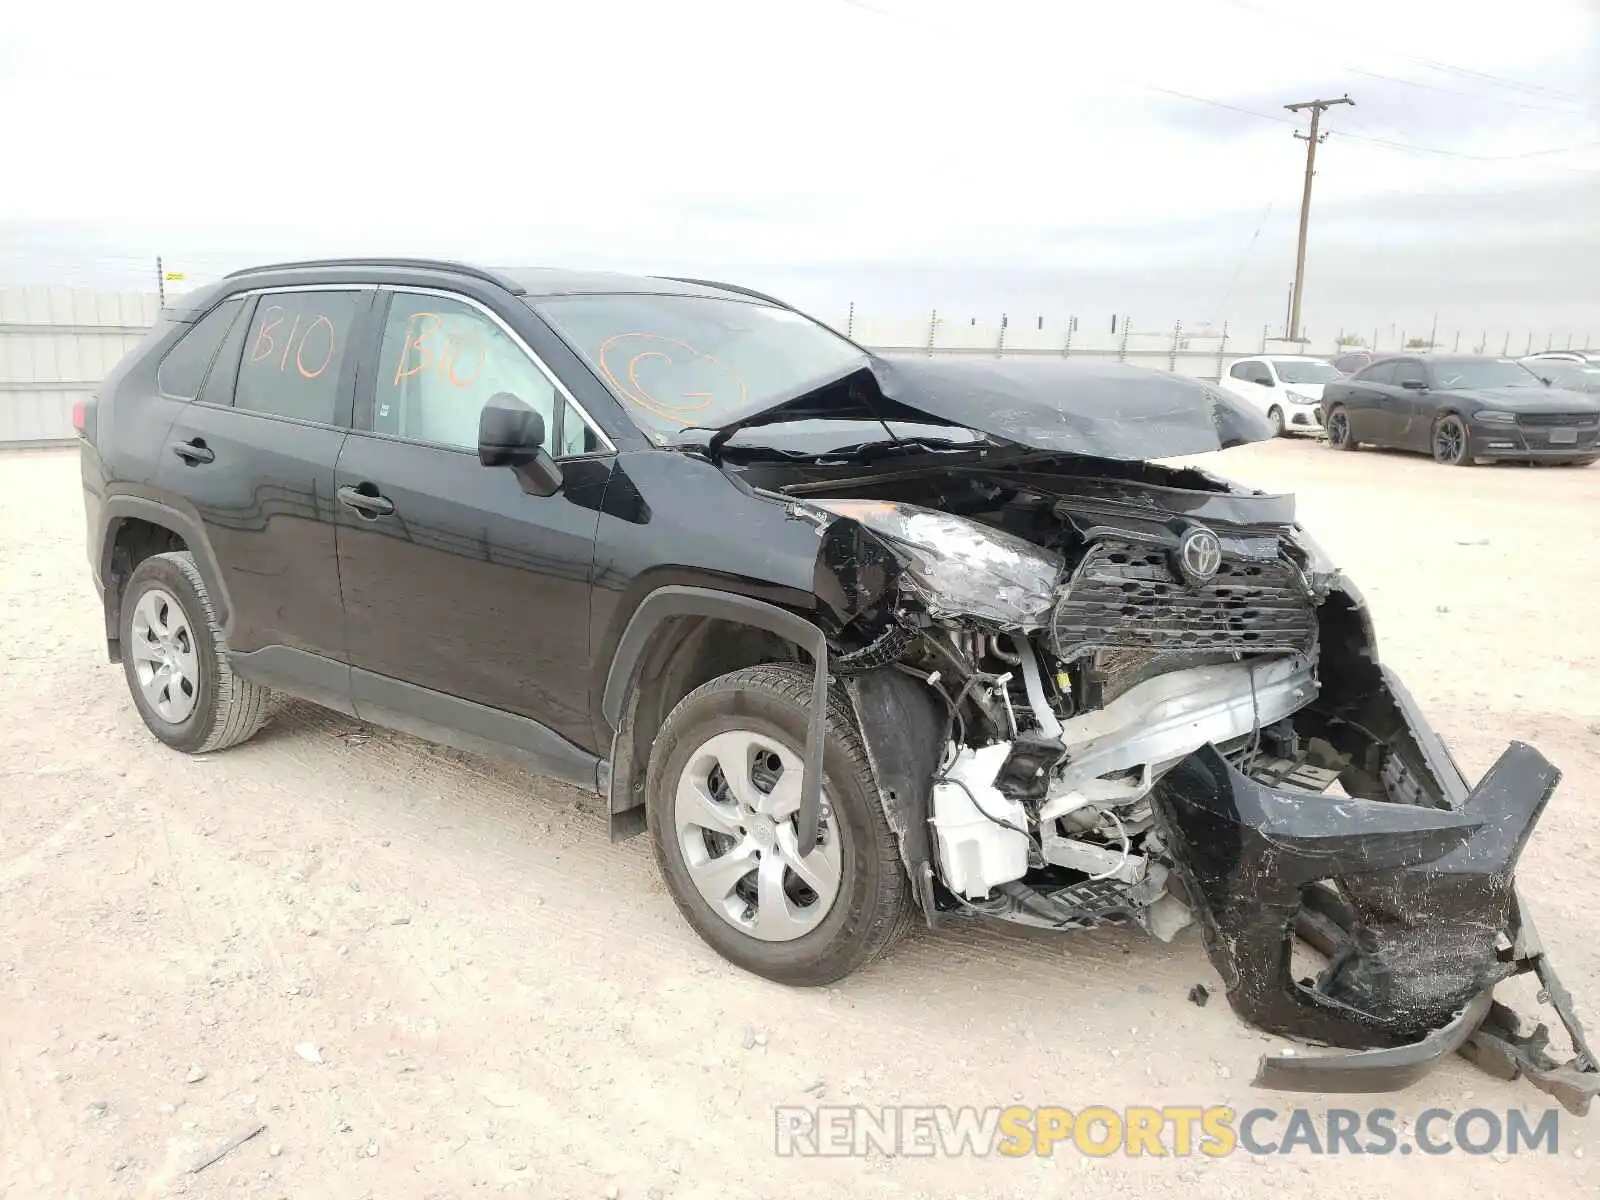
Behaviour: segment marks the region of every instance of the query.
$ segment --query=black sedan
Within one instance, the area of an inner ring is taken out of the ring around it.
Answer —
[[[1431,453],[1437,462],[1453,465],[1502,460],[1532,461],[1585,466],[1600,458],[1600,398],[1548,386],[1541,377],[1511,359],[1422,355],[1386,357],[1327,387],[1322,398],[1329,446],[1350,451],[1363,444]]]

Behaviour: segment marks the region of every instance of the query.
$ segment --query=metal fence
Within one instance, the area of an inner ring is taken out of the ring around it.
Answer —
[[[860,316],[854,305],[831,317],[836,327],[862,344],[887,353],[1012,357],[1029,356],[1085,361],[1117,361],[1215,380],[1233,358],[1266,353],[1302,353],[1332,357],[1345,342],[1384,351],[1433,347],[1443,351],[1518,355],[1544,349],[1594,345],[1585,335],[1439,328],[1410,332],[1397,326],[1351,331],[1300,344],[1284,341],[1275,327],[1173,324],[1162,328],[1138,328],[1126,314],[1108,320],[1025,318],[982,321],[970,316],[952,317],[934,311],[910,320]],[[71,406],[89,395],[119,359],[131,349],[157,319],[160,301],[157,294],[51,287],[0,289],[0,446],[43,444],[71,439]]]
[[[52,287],[0,289],[0,445],[48,444],[72,437],[70,419],[73,403],[86,399],[115,364],[143,337],[158,316],[159,302],[155,294]]]

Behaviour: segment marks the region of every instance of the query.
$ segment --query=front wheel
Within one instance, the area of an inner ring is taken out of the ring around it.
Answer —
[[[781,983],[808,986],[829,984],[881,956],[905,933],[914,912],[910,887],[876,793],[874,780],[847,701],[830,694],[825,751],[820,844],[803,858],[798,852],[796,823],[812,681],[809,667],[772,663],[732,672],[700,687],[675,706],[654,742],[647,779],[646,810],[657,861],[676,905],[696,932],[725,958],[744,969]]]
[[[1275,436],[1281,437],[1287,434],[1287,426],[1284,414],[1280,407],[1274,405],[1269,409],[1268,417],[1275,427]]]
[[[1459,466],[1468,464],[1468,436],[1466,428],[1460,417],[1454,414],[1446,414],[1435,422],[1432,439],[1433,460],[1443,465]]]
[[[1358,444],[1353,437],[1348,411],[1342,407],[1335,407],[1327,414],[1326,429],[1329,447],[1337,450],[1348,451],[1356,449]]]

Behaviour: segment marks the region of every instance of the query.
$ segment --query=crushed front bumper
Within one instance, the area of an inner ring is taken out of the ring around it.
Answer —
[[[1240,773],[1212,747],[1196,752],[1164,776],[1153,793],[1162,830],[1191,902],[1200,913],[1209,957],[1224,979],[1230,1004],[1241,1017],[1264,1030],[1359,1052],[1347,1055],[1267,1057],[1261,1063],[1257,1084],[1293,1090],[1371,1092],[1405,1087],[1454,1050],[1504,1079],[1524,1075],[1575,1113],[1584,1113],[1600,1088],[1600,1072],[1567,996],[1547,961],[1513,882],[1516,860],[1559,779],[1559,772],[1533,748],[1514,742],[1460,804],[1439,807],[1322,795],[1264,786]],[[1516,1016],[1492,999],[1496,983],[1532,971],[1575,1047],[1572,1061],[1558,1065],[1545,1054],[1545,1026],[1523,1037]],[[1316,980],[1294,978],[1290,945],[1297,934],[1329,958]]]

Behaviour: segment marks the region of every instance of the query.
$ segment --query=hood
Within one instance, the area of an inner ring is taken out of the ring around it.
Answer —
[[[1478,402],[1485,407],[1520,413],[1600,413],[1600,404],[1593,396],[1582,393],[1551,388],[1527,387],[1458,389],[1440,389],[1450,395]]]
[[[873,399],[861,393],[868,388],[889,403],[874,408],[891,419],[918,416],[966,428],[1021,446],[1044,451],[1136,461],[1208,452],[1274,437],[1275,426],[1245,402],[1204,381],[1163,371],[1116,364],[1074,363],[1052,359],[1000,359],[867,356],[866,367],[793,398],[780,401],[724,427],[718,436],[724,439],[737,429],[797,418],[856,415]]]

